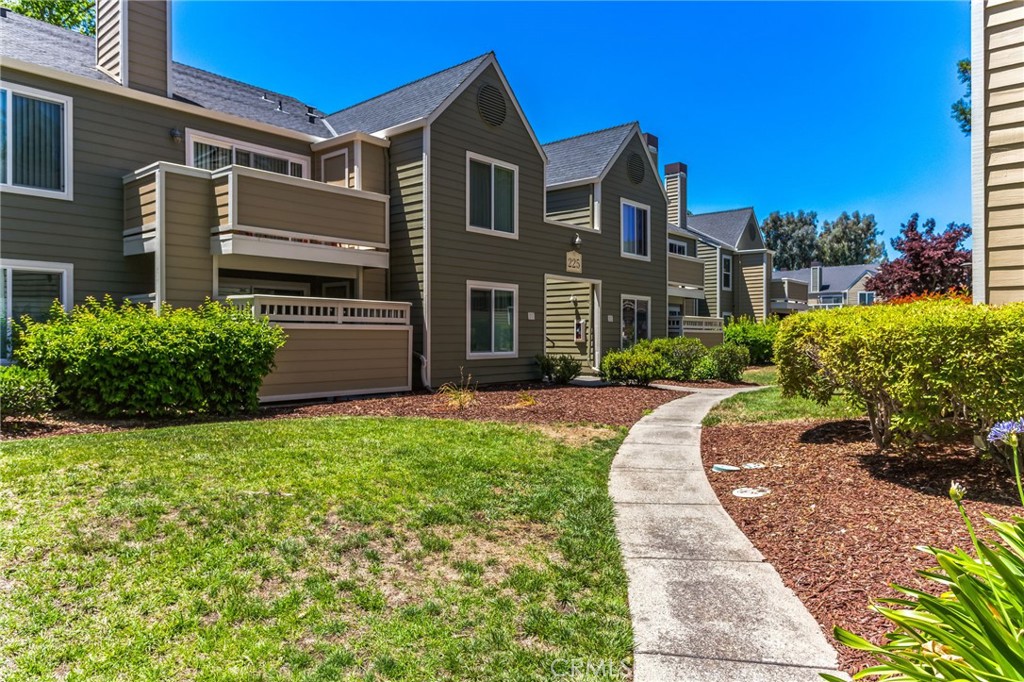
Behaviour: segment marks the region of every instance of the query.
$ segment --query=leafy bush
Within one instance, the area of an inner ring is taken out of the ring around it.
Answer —
[[[889,305],[903,305],[916,302],[924,301],[957,300],[966,303],[971,303],[973,299],[971,294],[967,290],[952,288],[947,291],[942,293],[934,292],[928,292],[890,298],[880,302]]]
[[[984,433],[999,420],[1024,416],[1024,303],[994,307],[969,305],[957,300],[921,301],[899,306],[863,306],[808,312],[783,320],[775,346],[775,357],[780,369],[780,383],[785,394],[810,397],[825,405],[836,392],[845,392],[853,403],[867,413],[875,443],[884,448],[898,436],[910,439],[945,436],[960,432]]]
[[[751,363],[757,365],[763,365],[772,363],[773,346],[779,328],[780,320],[776,317],[770,317],[762,322],[758,322],[749,317],[740,317],[734,319],[723,328],[724,341],[740,344],[748,349]]]
[[[634,385],[646,386],[656,379],[665,377],[668,371],[667,364],[661,355],[646,345],[638,345],[628,349],[608,351],[601,360],[600,373],[603,380]]]
[[[563,385],[567,384],[580,375],[583,368],[583,362],[574,356],[568,355],[550,355],[538,354],[536,358],[542,373],[542,377],[556,384]]]
[[[642,341],[639,345],[648,347],[660,355],[666,364],[668,373],[663,378],[681,381],[689,381],[695,379],[697,365],[707,354],[707,349],[701,341],[697,339],[684,337],[675,337],[673,338],[661,338],[650,341]]]
[[[160,315],[144,305],[125,304],[118,306],[108,297],[102,304],[93,299],[67,313],[57,303],[51,310],[49,322],[39,323],[26,318],[20,323],[15,357],[28,368],[44,370],[57,387],[59,401],[79,413],[107,416],[160,416],[190,413],[230,414],[256,409],[261,382],[272,368],[276,352],[285,342],[284,331],[233,306],[208,301],[197,309],[163,307]]]
[[[746,346],[730,342],[726,342],[710,349],[708,355],[714,366],[714,378],[721,381],[730,382],[738,382],[744,370],[750,363],[750,352]]]
[[[0,418],[38,417],[44,415],[52,408],[56,389],[45,372],[37,370],[31,370],[18,366],[0,367]]]

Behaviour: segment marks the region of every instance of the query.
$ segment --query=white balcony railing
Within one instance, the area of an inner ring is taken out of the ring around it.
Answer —
[[[719,318],[696,316],[683,316],[681,319],[681,327],[684,332],[688,331],[701,332],[721,332],[723,327],[723,320]]]
[[[369,300],[262,295],[238,295],[226,297],[229,302],[250,309],[254,315],[266,317],[273,322],[332,324],[355,326],[360,325],[410,325],[410,303]]]

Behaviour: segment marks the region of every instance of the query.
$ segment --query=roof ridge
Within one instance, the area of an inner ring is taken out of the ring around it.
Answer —
[[[698,214],[694,214],[689,217],[697,217],[709,215],[715,215],[725,213],[730,213],[744,211],[753,211],[755,207],[751,206],[745,207],[715,211],[711,211]]]
[[[488,52],[424,76],[397,86],[387,91],[381,93],[328,114],[328,118],[366,104],[402,89],[443,73],[459,68],[475,61],[481,60],[489,56],[495,56],[494,50]]]
[[[542,147],[564,142],[605,132],[620,128],[630,127],[635,125],[639,125],[639,122],[634,120],[630,122],[611,126],[597,130],[579,134],[555,140],[542,144]]]

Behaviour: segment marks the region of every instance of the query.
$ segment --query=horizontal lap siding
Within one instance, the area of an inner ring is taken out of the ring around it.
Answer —
[[[764,319],[764,292],[765,270],[763,254],[741,254],[734,258],[734,268],[736,275],[734,285],[734,315],[752,316],[759,320]]]
[[[5,69],[5,80],[73,97],[74,201],[69,201],[0,192],[0,212],[3,218],[0,246],[4,258],[74,263],[74,292],[77,300],[109,294],[115,297],[153,292],[152,256],[123,256],[124,203],[123,176],[159,160],[181,164],[185,163],[185,146],[170,139],[168,130],[190,128],[295,153],[309,154],[309,143],[282,138],[127,99]]]
[[[120,24],[121,0],[99,0],[96,23],[97,47],[97,65],[116,80],[121,81],[121,45]]]
[[[157,186],[154,174],[127,184],[124,188],[124,228],[126,229],[155,223],[157,219],[156,210]]]
[[[699,340],[707,347],[712,347],[722,344],[723,340],[723,332],[701,332],[684,330],[684,336],[688,338],[695,338]]]
[[[362,143],[362,190],[383,193],[387,193],[387,150],[377,145]]]
[[[697,247],[697,255],[704,263],[704,273],[705,300],[707,308],[707,314],[711,316],[719,316],[718,309],[720,287],[718,280],[720,265],[718,261],[718,249],[700,242]]]
[[[352,188],[356,187],[354,152],[355,142],[351,142],[340,145],[333,146],[329,149],[314,154],[312,176],[315,180]],[[340,172],[340,166],[335,168],[341,174],[331,174],[332,163],[339,163],[343,158],[346,165],[344,172]],[[326,161],[328,175],[324,175],[324,161],[327,156],[331,156]],[[347,152],[347,157],[338,155],[343,149]],[[328,176],[331,180],[324,180]]]
[[[403,326],[395,329],[323,328],[304,328],[299,325],[282,325],[288,338],[284,346],[277,352],[275,369],[264,380],[259,394],[264,397],[325,393],[371,392],[376,389],[408,388],[409,352],[409,330]]]
[[[593,226],[593,185],[587,185],[557,190],[547,191],[547,214],[549,218],[558,221],[589,228]]]
[[[367,268],[363,270],[363,285],[362,298],[368,300],[387,300],[386,288],[387,270],[378,268]]]
[[[584,363],[585,368],[592,365],[592,303],[591,284],[579,282],[548,280],[546,288],[545,315],[545,353],[558,355],[565,354],[575,357]],[[575,325],[578,319],[585,321],[587,326],[586,342],[581,343],[575,342]]]
[[[133,88],[165,96],[168,90],[167,76],[168,72],[168,2],[133,1],[126,3],[128,13],[127,32],[128,51],[126,56],[128,84]]]
[[[390,191],[390,219],[389,276],[391,300],[411,303],[411,320],[414,330],[413,348],[418,352],[424,353],[423,333],[424,315],[424,256],[423,245],[424,189],[422,131],[417,130],[391,138],[388,154],[389,160],[388,167]]]
[[[165,203],[164,230],[166,302],[176,307],[195,307],[212,295],[213,263],[210,246],[210,232],[215,220],[215,212],[212,182],[207,179],[178,174],[168,171],[163,175],[166,186],[164,198]]]
[[[674,257],[670,255],[668,263],[669,272],[668,279],[672,283],[703,286],[704,282],[704,268],[703,264]]]
[[[977,131],[987,142],[985,153],[985,186],[979,190],[985,193],[987,302],[995,304],[1024,300],[1024,2],[1009,2],[1000,4],[988,3],[985,12],[986,33],[985,106],[985,130]]]

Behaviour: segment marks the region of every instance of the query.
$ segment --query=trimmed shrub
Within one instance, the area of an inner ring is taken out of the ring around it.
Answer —
[[[780,369],[780,384],[785,394],[806,396],[824,404],[837,392],[842,392],[867,413],[875,443],[884,448],[896,438],[941,437],[964,432],[983,434],[997,421],[1024,416],[1024,303],[999,307],[973,306],[954,300],[916,302],[898,306],[860,306],[793,315],[782,322],[775,346],[775,359]]]
[[[667,374],[662,378],[680,381],[689,381],[695,378],[697,365],[708,353],[707,349],[702,342],[697,339],[682,337],[661,338],[650,341],[643,341],[638,345],[648,347],[662,357],[667,367]]]
[[[17,366],[2,366],[0,370],[0,415],[3,419],[27,417],[39,417],[49,412],[53,404],[56,388],[44,371],[32,370]]]
[[[727,342],[710,349],[708,355],[714,367],[714,379],[726,382],[738,382],[744,370],[750,363],[750,353],[747,347],[735,343]]]
[[[751,363],[757,365],[771,364],[772,360],[774,341],[779,329],[780,321],[777,317],[771,317],[760,323],[749,317],[740,317],[734,319],[723,328],[724,341],[740,344],[748,349]]]
[[[535,357],[541,369],[542,377],[556,384],[563,385],[568,384],[582,373],[584,363],[574,356],[568,355],[549,355],[539,354]]]
[[[603,380],[634,385],[645,386],[657,379],[665,377],[668,371],[667,364],[660,354],[656,352],[646,345],[638,345],[627,349],[607,352],[602,359],[600,371]]]
[[[25,318],[19,325],[16,358],[27,367],[45,371],[58,389],[58,400],[78,413],[105,416],[166,416],[186,413],[233,414],[256,409],[261,381],[272,369],[276,352],[286,339],[283,331],[237,307],[208,301],[196,309],[173,309],[165,305],[159,315],[144,305],[125,304],[118,306],[109,297],[102,303],[91,299],[67,313],[56,304],[45,324]]]

